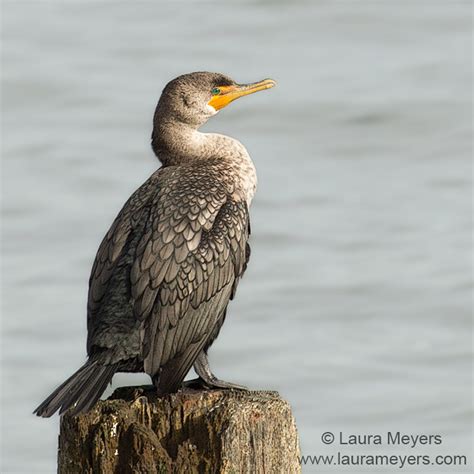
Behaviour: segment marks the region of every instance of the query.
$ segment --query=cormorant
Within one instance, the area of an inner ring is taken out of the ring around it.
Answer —
[[[245,147],[238,141],[225,135],[199,132],[199,128],[221,109],[237,98],[272,87],[276,84],[271,78],[252,84],[240,85],[220,73],[196,72],[177,77],[165,86],[153,117],[152,148],[162,165],[125,203],[99,247],[90,276],[87,313],[88,317],[87,362],[51,394],[35,411],[38,416],[49,417],[57,411],[75,414],[89,410],[97,401],[116,372],[145,372],[150,375],[159,394],[172,393],[180,388],[187,373],[193,365],[199,377],[198,382],[208,388],[243,388],[216,378],[209,367],[207,351],[217,336],[224,321],[227,307],[245,270],[250,255],[249,238],[249,206],[256,190],[257,180],[255,168]]]

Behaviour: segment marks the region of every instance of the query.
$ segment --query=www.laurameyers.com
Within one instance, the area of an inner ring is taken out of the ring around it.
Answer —
[[[440,454],[436,455],[420,454],[350,454],[338,452],[333,455],[302,455],[299,463],[306,465],[335,466],[392,466],[400,469],[411,466],[468,466],[468,457],[461,454]],[[439,434],[407,434],[400,432],[388,432],[384,434],[348,434],[341,432],[335,433],[327,431],[321,435],[321,441],[326,445],[336,445],[348,448],[360,446],[396,446],[410,449],[421,448],[429,449],[429,446],[439,446],[443,444],[443,437]]]

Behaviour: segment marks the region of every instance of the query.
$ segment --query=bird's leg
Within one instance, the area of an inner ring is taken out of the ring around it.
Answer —
[[[210,389],[211,388],[233,389],[238,390],[248,390],[246,387],[228,382],[220,380],[213,374],[210,368],[207,354],[202,350],[194,363],[194,369],[199,377],[186,383],[185,386],[192,388],[197,386]]]

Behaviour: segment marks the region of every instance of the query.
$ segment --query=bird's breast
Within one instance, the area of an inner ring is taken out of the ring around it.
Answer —
[[[231,181],[233,185],[231,191],[233,198],[239,201],[246,201],[249,207],[256,192],[257,186],[257,176],[256,169],[253,162],[245,149],[245,152],[235,157],[231,161]]]
[[[249,207],[257,188],[257,175],[255,167],[245,147],[237,140],[228,136],[219,134],[203,134],[196,131],[195,140],[206,152],[200,155],[216,158],[221,174],[228,188],[229,192],[236,201],[246,201]]]

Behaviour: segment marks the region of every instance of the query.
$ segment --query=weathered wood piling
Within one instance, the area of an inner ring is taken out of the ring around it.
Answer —
[[[299,446],[296,427],[289,404],[281,398],[277,392],[259,391],[206,391],[186,389],[178,393],[160,398],[144,387],[126,387],[118,389],[107,401],[100,401],[94,409],[87,413],[75,417],[65,414],[61,419],[58,460],[58,473],[66,474],[186,473],[300,473]]]

